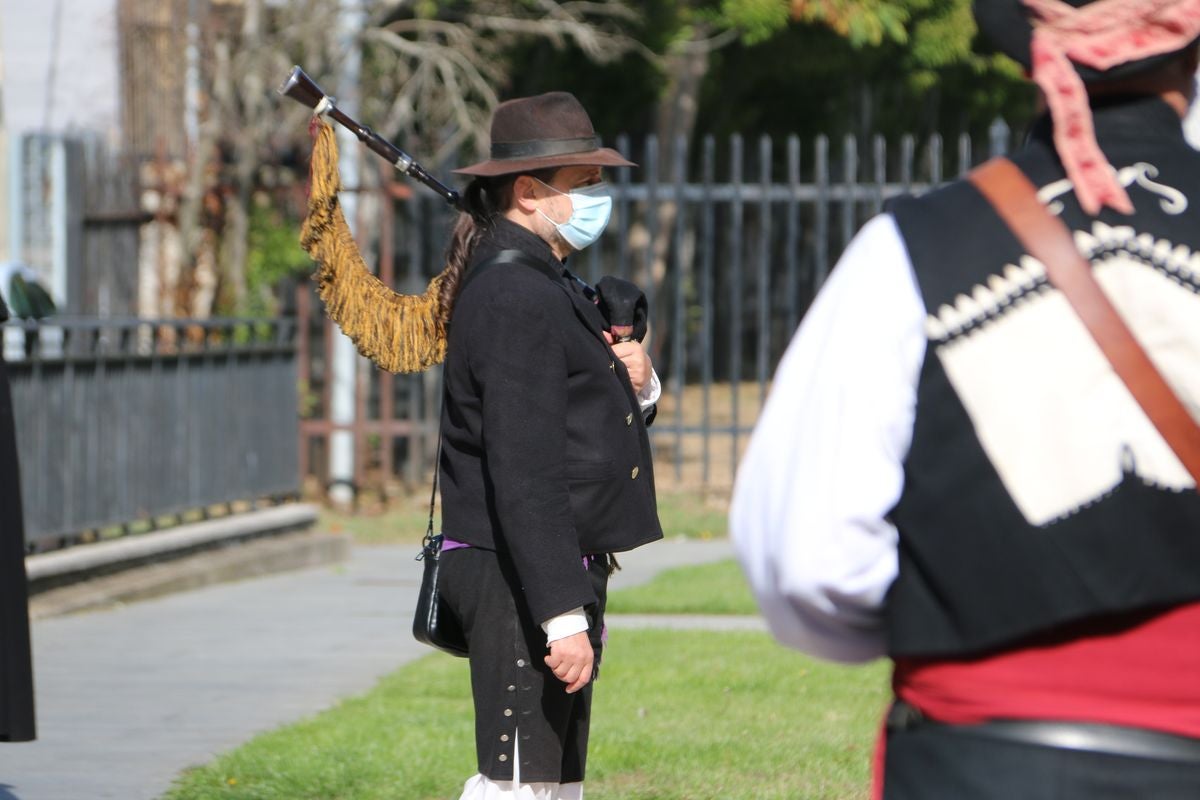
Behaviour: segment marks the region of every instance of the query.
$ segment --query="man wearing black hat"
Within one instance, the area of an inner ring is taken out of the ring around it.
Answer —
[[[568,800],[582,797],[590,715],[591,684],[601,656],[606,584],[615,554],[661,538],[644,412],[651,409],[659,391],[648,357],[638,342],[614,342],[590,290],[566,269],[565,258],[595,241],[607,223],[613,202],[600,181],[602,167],[633,166],[615,151],[600,147],[586,112],[571,94],[555,92],[506,102],[496,109],[491,128],[491,158],[458,171],[472,177],[450,244],[440,306],[449,312],[440,472],[445,542],[440,570],[442,594],[461,621],[467,635],[475,710],[478,774],[467,781],[462,798]]]
[[[1075,304],[1078,289],[1059,280],[1065,262],[1077,261],[1116,310],[1194,430],[1200,396],[1200,156],[1183,139],[1181,120],[1193,98],[1200,10],[1196,0],[1102,0],[1068,5],[1057,0],[995,0],[975,4],[981,30],[1029,68],[1050,109],[1013,162],[1032,188],[1019,222],[1005,223],[983,174],[893,206],[860,232],[829,279],[789,348],[739,474],[731,520],[741,559],[772,629],[784,643],[842,662],[892,657],[895,695],[876,787],[887,800],[914,798],[1150,798],[1200,798],[1200,493],[1183,437],[1159,425],[1157,415],[1103,343],[1116,326],[1095,330]],[[1044,219],[1070,230],[1055,257],[1033,258],[1030,231]]]

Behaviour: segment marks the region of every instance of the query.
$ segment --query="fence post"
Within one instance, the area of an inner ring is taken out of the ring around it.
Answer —
[[[703,194],[701,222],[702,230],[701,280],[702,412],[702,445],[703,449],[702,482],[707,485],[710,478],[711,407],[711,392],[713,379],[714,309],[714,288],[715,208],[713,200],[713,185],[715,177],[715,138],[711,135],[706,135],[703,140],[702,172]]]
[[[928,150],[931,186],[938,186],[942,181],[943,142],[940,134],[931,134],[928,146]]]
[[[787,148],[788,197],[786,211],[785,255],[786,263],[787,325],[785,333],[785,340],[790,338],[798,323],[799,315],[799,284],[797,252],[799,248],[798,199],[800,180],[800,138],[793,134],[787,138]]]
[[[989,129],[990,156],[994,157],[1007,155],[1010,130],[1003,118],[997,117],[992,123]]]
[[[685,267],[683,255],[684,223],[686,212],[684,197],[687,163],[687,138],[681,134],[675,138],[673,158],[675,217],[672,236],[672,270],[674,278],[674,303],[673,316],[674,330],[672,338],[672,390],[678,399],[675,416],[675,468],[677,481],[682,479],[683,465],[683,392],[685,379],[686,295]]]
[[[617,168],[618,184],[620,188],[618,196],[618,232],[619,236],[618,255],[618,276],[624,279],[629,279],[630,274],[628,256],[628,250],[625,245],[629,241],[630,213],[631,204],[629,191],[631,176],[631,168],[627,167]],[[617,138],[617,151],[629,156],[629,135],[622,133]]]
[[[757,292],[758,312],[757,359],[757,379],[759,386],[759,408],[765,402],[769,372],[770,316],[770,245],[772,232],[771,219],[771,202],[770,198],[773,150],[771,137],[763,134],[759,143],[760,181],[761,196],[759,210],[759,240]]]
[[[841,245],[843,250],[851,239],[855,230],[858,163],[857,140],[853,134],[847,134],[843,141],[843,158],[844,198],[842,206],[842,240]]]
[[[815,266],[813,286],[815,292],[823,283],[829,271],[828,245],[829,201],[828,137],[820,134],[815,141],[815,178],[817,199],[815,212],[816,226],[814,252]]]
[[[905,193],[910,192],[913,181],[915,150],[915,140],[911,134],[904,134],[901,139],[900,170],[900,181]]]
[[[959,176],[965,175],[971,168],[973,159],[972,150],[972,143],[969,134],[964,132],[959,135],[958,142],[958,172]]]
[[[886,178],[886,163],[887,157],[886,142],[883,136],[878,134],[873,137],[873,159],[875,188],[873,206],[873,212],[876,216],[881,212],[883,207]]]
[[[655,263],[655,248],[659,231],[659,142],[656,134],[647,135],[646,148],[645,171],[647,186],[647,223],[648,235],[643,250],[643,267],[645,271],[643,278],[648,307],[653,318],[657,313],[654,269]],[[661,337],[654,337],[652,341],[653,355],[658,356]]]
[[[733,191],[731,210],[730,243],[730,295],[733,303],[729,336],[730,346],[731,434],[731,461],[736,465],[738,457],[739,399],[741,375],[741,342],[743,321],[742,262],[743,204],[742,187],[743,165],[743,140],[739,134],[733,134],[730,143],[731,161],[730,168],[731,172],[730,179]]]

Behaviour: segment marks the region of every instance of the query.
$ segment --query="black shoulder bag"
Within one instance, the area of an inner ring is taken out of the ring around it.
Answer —
[[[455,656],[466,657],[468,653],[466,638],[460,622],[441,596],[439,589],[439,569],[443,535],[434,533],[434,512],[440,468],[441,441],[440,434],[431,496],[429,519],[421,550],[416,559],[423,562],[423,574],[417,602],[413,625],[413,635],[419,641]]]

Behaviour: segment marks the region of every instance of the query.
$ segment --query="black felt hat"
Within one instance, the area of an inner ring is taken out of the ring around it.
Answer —
[[[1021,0],[974,0],[973,10],[981,35],[997,49],[1016,60],[1028,71],[1031,67],[1031,42],[1033,26],[1030,20],[1031,12]],[[1153,69],[1173,59],[1186,48],[1174,52],[1131,61],[1113,67],[1107,70],[1099,70],[1085,65],[1075,64],[1075,68],[1085,83],[1096,83],[1128,78]],[[1074,8],[1089,5],[1093,0],[1063,0]]]
[[[491,158],[454,171],[460,174],[489,177],[567,166],[637,166],[610,148],[601,147],[589,117],[581,104],[572,94],[565,92],[552,92],[532,97],[510,100],[499,105],[494,112],[491,127]]]

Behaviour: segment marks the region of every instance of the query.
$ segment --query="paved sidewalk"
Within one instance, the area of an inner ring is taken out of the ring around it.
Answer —
[[[33,625],[39,740],[29,744],[0,744],[0,800],[153,800],[161,795],[181,769],[200,764],[262,732],[330,707],[341,699],[369,689],[376,680],[403,663],[430,652],[412,639],[409,632],[421,565],[413,560],[417,547],[355,548],[348,563],[197,590],[104,611],[39,621]],[[667,540],[626,555],[612,585],[614,590],[644,582],[666,567],[723,559],[732,553],[727,541],[695,542]]]

